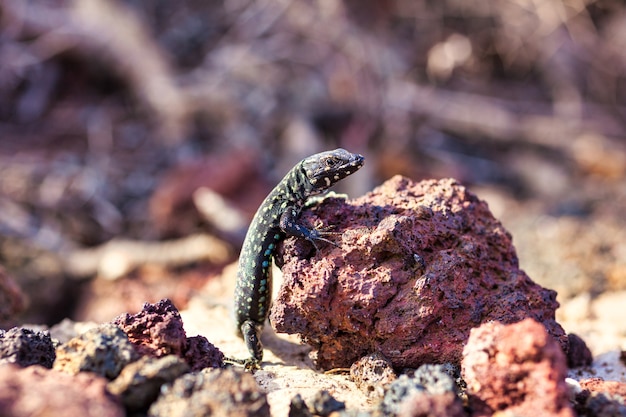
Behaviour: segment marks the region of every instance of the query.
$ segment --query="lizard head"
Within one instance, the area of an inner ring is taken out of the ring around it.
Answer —
[[[303,171],[304,171],[311,187],[311,193],[319,193],[327,189],[337,182],[353,173],[363,166],[364,158],[362,155],[351,153],[341,148],[316,154],[306,158],[301,162]]]

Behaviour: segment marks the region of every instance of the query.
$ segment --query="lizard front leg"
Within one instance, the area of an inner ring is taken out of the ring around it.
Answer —
[[[325,233],[317,229],[310,229],[298,223],[299,212],[294,206],[293,208],[289,208],[284,211],[281,216],[279,225],[282,231],[287,235],[303,238],[311,242],[317,251],[319,251],[315,241],[323,241],[331,244],[337,247],[337,244],[321,236]]]

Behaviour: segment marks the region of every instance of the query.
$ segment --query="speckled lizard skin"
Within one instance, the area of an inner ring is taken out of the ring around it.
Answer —
[[[270,308],[272,288],[271,263],[277,244],[287,236],[295,236],[309,240],[315,245],[316,240],[329,241],[322,236],[324,232],[306,227],[297,223],[300,212],[309,197],[320,194],[337,182],[358,170],[364,164],[364,157],[339,148],[335,150],[319,153],[306,158],[293,167],[265,199],[257,211],[247,232],[239,258],[237,280],[234,298],[235,317],[237,328],[244,340],[251,355],[250,359],[242,360],[231,359],[227,361],[243,364],[248,368],[258,368],[263,356],[263,348],[259,338]]]

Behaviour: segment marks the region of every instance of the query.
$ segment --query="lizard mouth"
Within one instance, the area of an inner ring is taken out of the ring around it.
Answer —
[[[337,181],[346,177],[350,175],[363,166],[365,158],[359,154],[353,154],[351,160],[346,163],[337,170],[338,172],[334,175],[334,180]]]
[[[321,153],[318,156],[317,164],[310,178],[311,183],[321,189],[325,189],[344,178],[352,174],[363,166],[365,158],[359,154],[351,153],[343,149]]]

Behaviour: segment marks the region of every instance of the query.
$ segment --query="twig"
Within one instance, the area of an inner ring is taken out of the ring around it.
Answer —
[[[112,240],[96,248],[70,251],[64,258],[64,267],[67,273],[80,277],[90,276],[96,274],[101,277],[112,280],[117,279],[138,267],[147,264],[153,264],[172,267],[205,260],[215,263],[224,263],[230,258],[231,250],[229,246],[222,241],[212,236],[201,234],[197,234],[179,239],[163,242],[150,242],[126,240]]]

